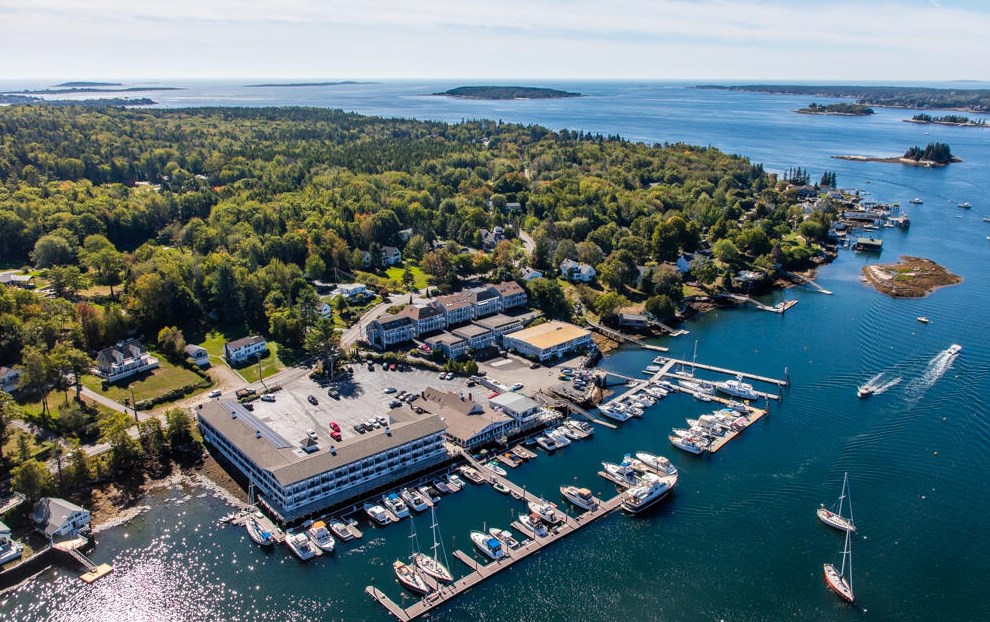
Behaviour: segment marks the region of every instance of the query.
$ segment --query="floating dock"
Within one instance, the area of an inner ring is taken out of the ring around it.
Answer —
[[[88,544],[88,539],[81,537],[76,538],[54,544],[53,548],[67,553],[88,570],[79,577],[83,582],[90,584],[103,577],[111,573],[113,569],[110,564],[103,563],[98,565],[94,563],[79,550]]]
[[[370,595],[390,613],[401,621],[409,621],[428,613],[433,609],[524,558],[561,539],[599,518],[609,514],[620,507],[624,495],[618,495],[606,501],[597,500],[594,508],[574,517],[560,511],[565,521],[554,527],[546,537],[530,539],[521,544],[517,549],[511,550],[505,547],[507,554],[505,558],[487,563],[482,563],[460,550],[455,550],[453,555],[471,568],[472,572],[448,585],[441,585],[420,600],[408,607],[403,608],[374,586],[368,586],[365,591]],[[543,501],[503,477],[493,474],[495,479],[519,495],[525,501]],[[476,469],[483,467],[465,451],[460,454]]]

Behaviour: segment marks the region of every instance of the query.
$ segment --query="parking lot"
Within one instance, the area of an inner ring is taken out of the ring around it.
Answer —
[[[542,365],[535,369],[530,368],[531,363],[525,359],[511,355],[505,357],[496,357],[480,363],[478,368],[485,371],[488,378],[509,386],[518,383],[523,385],[522,393],[531,396],[538,392],[560,384],[558,377],[561,369],[568,367],[577,367],[581,362],[584,356],[577,356],[558,363],[550,367]]]

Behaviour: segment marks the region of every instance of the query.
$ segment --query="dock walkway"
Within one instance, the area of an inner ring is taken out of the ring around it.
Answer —
[[[629,335],[594,322],[588,322],[589,326],[595,331],[620,343],[628,342],[633,343],[643,348],[663,352],[667,352],[668,348],[661,346],[646,343],[643,339]]]
[[[811,279],[795,273],[785,271],[783,274],[792,279],[801,283],[807,284],[820,293],[832,296],[833,292],[823,287]]]
[[[678,364],[687,367],[692,367],[720,373],[733,376],[741,376],[744,378],[781,386],[789,386],[789,381],[754,374],[736,370],[728,369],[696,362],[688,361],[666,357],[663,358],[664,363]],[[669,375],[662,371],[657,374]],[[659,364],[660,357],[654,360]]]
[[[595,507],[575,517],[560,513],[564,518],[564,522],[555,527],[547,537],[528,539],[515,550],[507,550],[507,556],[502,559],[483,564],[461,550],[455,550],[453,555],[472,569],[472,572],[448,585],[441,585],[435,590],[410,606],[403,608],[373,585],[366,587],[366,592],[398,619],[405,622],[429,613],[432,609],[442,604],[515,563],[537,552],[546,546],[563,538],[599,518],[607,515],[620,507],[624,495],[618,495],[606,501],[596,500]],[[490,478],[499,481],[528,501],[532,500],[543,501],[506,479],[495,474],[490,474]],[[468,452],[460,451],[461,455],[475,468],[482,467]]]

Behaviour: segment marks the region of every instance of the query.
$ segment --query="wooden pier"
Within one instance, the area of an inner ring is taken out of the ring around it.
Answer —
[[[746,416],[747,422],[745,426],[738,430],[732,431],[728,431],[722,436],[717,438],[708,446],[708,453],[715,453],[744,431],[747,428],[767,414],[768,411],[750,407],[749,412]]]
[[[671,367],[675,364],[679,364],[683,366],[707,370],[733,376],[740,376],[744,378],[781,386],[789,386],[789,380],[785,379],[783,380],[715,366],[706,364],[665,357],[658,357],[653,361],[658,364],[663,364],[672,363]],[[662,371],[657,373],[663,375],[669,375]]]
[[[79,577],[83,582],[90,584],[112,572],[113,568],[110,564],[103,563],[96,565],[79,550],[88,544],[88,540],[81,536],[73,539],[57,543],[52,546],[54,548],[67,553],[82,565],[87,570]]]
[[[643,348],[663,352],[667,352],[668,348],[656,345],[646,343],[643,339],[629,335],[593,322],[589,322],[589,326],[595,331],[611,339],[620,343],[628,342],[633,343]]]
[[[595,507],[575,517],[559,512],[565,521],[554,527],[546,537],[525,540],[519,547],[513,550],[505,546],[506,556],[499,560],[482,563],[460,550],[454,550],[453,555],[472,569],[472,572],[448,585],[438,585],[435,590],[410,606],[403,608],[374,586],[368,586],[365,591],[384,607],[387,611],[398,619],[405,622],[426,614],[433,609],[517,562],[539,551],[544,547],[561,539],[599,518],[607,515],[620,507],[624,495],[618,495],[606,501],[596,500]],[[521,496],[524,501],[543,501],[503,477],[493,474],[495,479]],[[461,451],[461,455],[475,468],[483,468],[469,453]]]

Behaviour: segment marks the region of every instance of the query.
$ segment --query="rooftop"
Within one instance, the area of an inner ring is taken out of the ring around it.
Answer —
[[[484,335],[491,332],[490,329],[474,324],[466,324],[466,325],[450,329],[450,332],[454,334],[468,339]]]
[[[448,435],[465,442],[473,437],[494,427],[500,427],[514,420],[503,413],[484,407],[473,401],[473,393],[445,391],[427,387],[423,392],[423,398],[417,405],[428,412],[442,417],[447,426]]]
[[[537,348],[544,349],[548,348],[591,335],[589,331],[572,324],[555,320],[542,324],[511,333],[507,336],[527,343]]]
[[[263,337],[255,335],[237,339],[232,341],[227,342],[227,346],[232,349],[235,349],[266,341]]]
[[[490,405],[497,407],[507,408],[515,412],[524,412],[539,407],[539,403],[532,399],[522,394],[514,392],[506,392],[488,400]]]
[[[485,318],[478,319],[473,323],[488,329],[494,329],[520,322],[517,318],[511,317],[501,314],[496,314]]]

